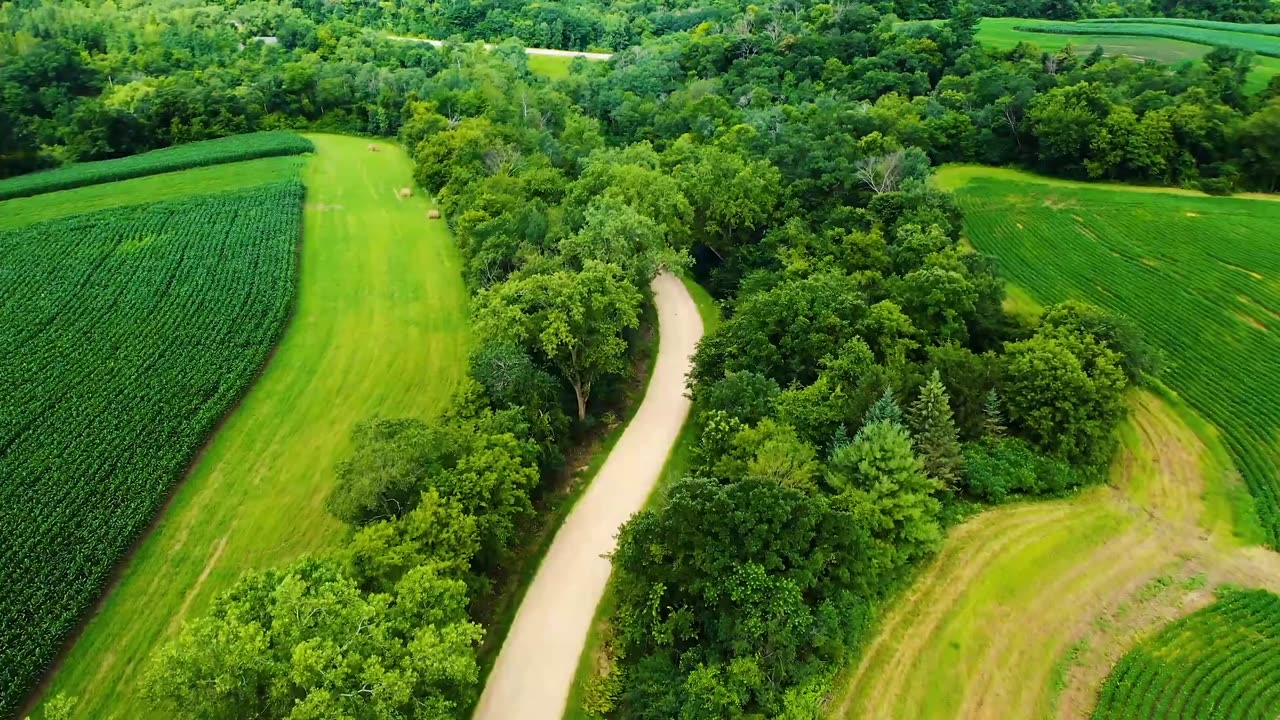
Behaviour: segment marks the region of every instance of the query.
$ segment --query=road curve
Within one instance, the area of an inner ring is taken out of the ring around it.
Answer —
[[[560,720],[595,611],[612,570],[606,555],[615,550],[617,528],[642,507],[658,478],[689,411],[689,401],[685,394],[685,378],[691,367],[691,357],[704,330],[697,308],[681,280],[666,272],[653,281],[660,336],[658,357],[643,402],[593,481],[557,533],[522,602],[485,687],[473,720]]]
[[[606,53],[562,50],[543,48],[526,48],[525,52],[529,55],[557,56],[562,57],[583,57],[590,60],[604,61],[612,58],[613,53]],[[434,47],[442,47],[445,43],[439,40],[409,37],[404,36],[388,35],[387,39],[397,41],[428,43]],[[491,50],[496,46],[489,43],[484,43],[485,50]]]

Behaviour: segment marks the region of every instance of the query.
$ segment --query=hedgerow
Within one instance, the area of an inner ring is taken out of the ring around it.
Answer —
[[[1153,17],[1149,18],[1125,18],[1087,19],[1079,21],[1090,25],[1099,23],[1124,25],[1131,24],[1144,24],[1167,25],[1263,35],[1280,37],[1280,25],[1257,23],[1236,23],[1219,21],[1179,18],[1168,18]]]
[[[313,151],[314,147],[310,140],[291,132],[283,131],[266,131],[180,145],[117,159],[76,164],[61,168],[0,180],[0,201],[9,199],[193,168],[281,155],[294,155]]]
[[[1215,604],[1175,622],[1133,649],[1121,660],[1102,687],[1093,720],[1163,720],[1167,718],[1211,718],[1215,720],[1272,720],[1280,711],[1280,597],[1263,590],[1224,589]]]
[[[0,232],[0,414],[0,716],[11,712],[53,657],[57,647],[101,591],[110,571],[146,526],[209,432],[259,371],[283,325],[293,296],[303,193],[300,182],[293,180],[244,191],[80,215]]]

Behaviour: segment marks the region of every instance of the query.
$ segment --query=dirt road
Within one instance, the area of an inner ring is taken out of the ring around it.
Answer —
[[[526,594],[487,683],[473,720],[560,720],[592,619],[610,574],[610,562],[604,556],[615,548],[617,528],[643,506],[659,475],[689,411],[689,402],[684,393],[690,358],[704,330],[696,307],[680,279],[665,273],[653,281],[660,336],[658,358],[642,404],[590,486],[561,527]]]
[[[569,57],[576,57],[580,56],[590,60],[608,60],[612,57],[612,53],[605,53],[578,51],[572,51],[543,48],[526,48],[525,52],[529,55],[535,55]],[[438,40],[389,35],[387,39],[399,41],[416,42],[424,42],[435,47],[440,47],[444,45],[444,41]],[[486,50],[491,50],[495,45],[487,43],[484,46]]]

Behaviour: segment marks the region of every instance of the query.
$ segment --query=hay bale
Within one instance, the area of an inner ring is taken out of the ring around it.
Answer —
[[[398,195],[400,199],[404,199],[408,198],[412,196],[412,192],[411,188],[407,187],[402,187],[399,192]]]
[[[368,146],[368,150],[371,152],[378,152],[379,150],[378,146],[376,144],[370,143]]]
[[[442,216],[438,209],[430,209],[427,214],[428,219],[438,219]]]

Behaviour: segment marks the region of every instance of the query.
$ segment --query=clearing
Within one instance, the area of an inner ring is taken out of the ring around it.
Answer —
[[[464,373],[467,348],[466,298],[456,248],[444,222],[425,219],[431,204],[419,195],[398,200],[396,189],[412,184],[410,159],[393,144],[380,142],[380,153],[367,152],[368,139],[318,135],[310,137],[317,147],[304,175],[307,192],[298,294],[292,320],[265,372],[212,440],[151,531],[122,570],[120,577],[63,661],[46,694],[61,692],[80,697],[75,716],[94,719],[151,717],[138,694],[137,680],[151,651],[246,571],[286,563],[303,553],[327,548],[340,539],[344,529],[322,507],[337,460],[345,453],[352,424],[371,416],[430,416],[440,411]]]

